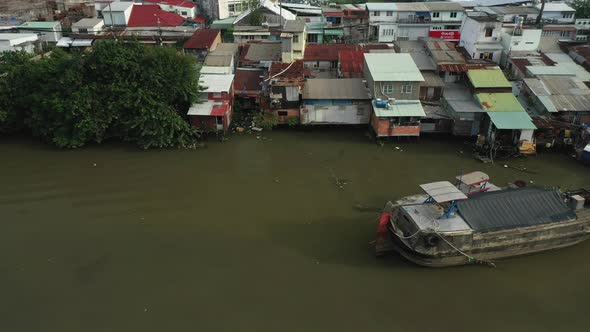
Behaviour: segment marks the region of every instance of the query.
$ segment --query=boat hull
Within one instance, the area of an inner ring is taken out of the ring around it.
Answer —
[[[494,232],[467,234],[463,232],[459,234],[424,232],[411,239],[400,238],[390,224],[388,247],[395,251],[408,260],[419,265],[430,267],[443,267],[482,263],[492,264],[491,261],[567,247],[577,244],[590,238],[590,208],[577,211],[577,219],[557,223],[518,228]],[[428,245],[428,241],[434,237],[442,238],[434,245]]]

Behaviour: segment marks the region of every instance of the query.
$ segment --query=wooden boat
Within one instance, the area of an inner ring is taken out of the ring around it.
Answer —
[[[406,197],[393,203],[387,203],[380,217],[376,242],[376,250],[378,255],[394,251],[416,264],[431,267],[441,267],[480,263],[488,264],[494,266],[493,260],[534,253],[573,245],[590,238],[590,208],[585,208],[583,198],[570,196],[565,197],[557,191],[530,187],[501,189],[490,184],[489,189],[482,189],[481,184],[489,181],[476,183],[477,188],[468,188],[475,183],[471,177],[463,177],[456,186],[447,181],[443,181],[420,185],[425,194]]]

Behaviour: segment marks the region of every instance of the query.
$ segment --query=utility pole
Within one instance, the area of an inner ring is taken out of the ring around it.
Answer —
[[[110,29],[112,34],[113,34],[114,39],[117,40],[116,33],[115,35],[114,28],[114,23],[112,11],[111,4],[113,0],[110,0],[108,4],[110,17],[111,23]]]
[[[154,14],[157,20],[158,34],[158,46],[162,46],[162,32],[161,28],[159,15],[158,17],[157,14]]]

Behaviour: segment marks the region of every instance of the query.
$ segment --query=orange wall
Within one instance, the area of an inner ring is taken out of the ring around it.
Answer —
[[[392,128],[390,125],[388,118],[377,118],[373,112],[371,118],[371,125],[377,136],[378,137],[403,136],[420,136],[420,126],[399,126]]]

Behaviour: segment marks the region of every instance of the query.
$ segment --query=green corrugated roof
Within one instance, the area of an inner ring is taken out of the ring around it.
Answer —
[[[377,117],[425,117],[426,115],[420,102],[421,101],[407,101],[397,100],[391,105],[386,108],[380,108],[375,106],[375,101],[373,101],[373,108]]]
[[[476,98],[482,107],[486,112],[525,112],[524,108],[512,93],[480,93],[476,94]]]
[[[506,78],[503,73],[500,69],[478,69],[474,70],[468,70],[467,75],[472,84],[476,88],[510,88],[511,86],[510,82]]]
[[[210,26],[209,28],[212,29],[224,30],[229,28],[232,27],[237,17],[238,16],[233,16],[235,17],[230,17],[225,19],[217,20],[213,21]]]
[[[48,22],[40,22],[34,21],[36,22],[26,22],[20,25],[19,27],[25,28],[42,29],[53,29],[59,22],[54,21]]]
[[[491,112],[487,113],[491,120],[498,129],[536,129],[536,127],[533,123],[529,115],[525,112]]]

